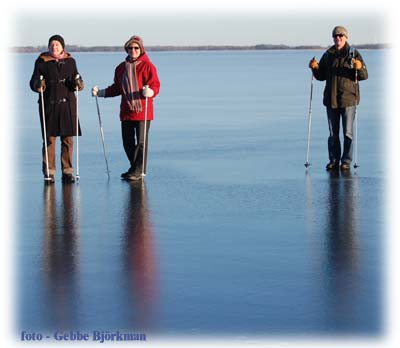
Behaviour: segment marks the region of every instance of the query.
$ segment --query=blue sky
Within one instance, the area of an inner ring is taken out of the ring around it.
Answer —
[[[25,1],[25,6],[15,6],[9,17],[11,42],[13,46],[40,45],[47,44],[48,37],[55,33],[61,34],[67,43],[87,46],[102,45],[121,45],[133,34],[140,34],[147,45],[251,45],[263,43],[295,45],[309,44],[326,46],[332,43],[331,30],[336,25],[343,25],[348,28],[351,42],[355,44],[388,42],[387,29],[390,12],[383,6],[376,6],[377,1],[345,1],[339,0],[334,2],[288,1],[258,1],[250,0],[239,2],[233,1],[227,2],[205,0],[200,3],[196,1],[154,1],[150,3],[142,2],[139,6],[130,1],[114,1],[103,4],[99,1],[89,2],[69,0],[66,4],[43,1],[31,3]]]

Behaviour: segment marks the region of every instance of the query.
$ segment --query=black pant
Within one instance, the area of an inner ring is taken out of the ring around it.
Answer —
[[[147,161],[148,139],[148,135],[151,121],[147,121],[146,132],[146,141],[145,152],[143,155],[144,143],[144,131],[145,121],[122,121],[121,124],[123,146],[126,154],[130,163],[130,167],[129,172],[139,174],[142,172],[143,158],[144,156],[144,173],[146,173]]]

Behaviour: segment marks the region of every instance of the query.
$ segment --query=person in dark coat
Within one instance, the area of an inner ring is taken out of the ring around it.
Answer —
[[[309,65],[315,78],[320,81],[326,81],[324,93],[323,103],[326,107],[329,129],[328,147],[329,157],[329,162],[326,166],[327,171],[338,170],[340,161],[340,169],[346,171],[350,170],[350,165],[352,161],[352,150],[353,126],[356,115],[356,106],[359,104],[360,98],[359,86],[358,81],[365,80],[368,78],[368,72],[364,61],[358,50],[350,46],[347,41],[348,37],[348,33],[347,29],[341,26],[337,26],[332,30],[332,35],[334,43],[324,54],[318,63],[314,58],[310,61]],[[343,152],[341,155],[341,145],[339,136],[340,124],[340,120],[342,121],[343,131]]]
[[[130,181],[139,180],[143,179],[141,173],[146,174],[148,133],[150,127],[150,123],[153,119],[153,99],[158,95],[160,88],[160,82],[158,77],[156,68],[149,58],[145,51],[142,39],[138,36],[133,36],[125,43],[124,48],[128,55],[123,62],[118,65],[115,70],[113,84],[104,89],[99,89],[97,85],[92,88],[92,96],[109,98],[110,97],[121,96],[120,111],[120,115],[123,145],[125,152],[130,164],[128,171],[121,174],[121,178]],[[145,116],[147,121],[145,128]]]
[[[53,183],[56,171],[56,137],[60,137],[61,143],[61,158],[62,180],[65,183],[69,183],[74,182],[72,158],[73,156],[73,136],[81,135],[81,131],[79,121],[77,126],[77,101],[74,91],[79,91],[83,89],[83,80],[78,72],[75,60],[69,53],[65,51],[65,43],[63,38],[59,35],[54,35],[49,38],[48,45],[49,50],[40,54],[35,62],[34,69],[30,82],[30,88],[35,92],[43,92],[48,159],[48,174],[46,162],[44,134],[42,111],[41,98],[39,93],[39,110],[43,143],[42,152],[42,170],[46,180]]]

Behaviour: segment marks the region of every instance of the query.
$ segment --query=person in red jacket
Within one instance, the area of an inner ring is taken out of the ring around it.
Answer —
[[[125,60],[116,67],[114,77],[114,83],[105,89],[99,89],[96,85],[92,89],[92,96],[103,97],[113,97],[121,95],[120,112],[120,117],[122,133],[123,147],[130,163],[130,166],[127,172],[121,174],[121,178],[127,180],[142,180],[142,175],[143,157],[144,159],[144,174],[146,174],[148,141],[148,134],[151,121],[154,117],[153,108],[153,98],[159,93],[160,85],[156,67],[152,63],[146,53],[143,45],[143,41],[140,37],[135,35],[130,38],[124,45],[125,50],[128,54]],[[145,116],[147,110],[147,123],[145,128]]]

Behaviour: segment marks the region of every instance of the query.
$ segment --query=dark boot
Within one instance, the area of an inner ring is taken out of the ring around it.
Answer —
[[[142,175],[140,174],[134,173],[131,173],[127,174],[124,178],[125,180],[130,181],[138,181],[142,180]]]
[[[127,172],[122,173],[121,175],[121,179],[127,179],[127,177],[135,173],[135,169],[134,166],[131,165]]]
[[[339,168],[339,162],[336,160],[331,160],[326,166],[326,170],[329,171],[334,170],[338,170]]]
[[[75,179],[73,175],[71,174],[63,174],[62,177],[62,183],[74,183],[75,181]]]
[[[55,181],[54,175],[52,174],[50,174],[49,177],[44,176],[46,177],[44,177],[45,183],[46,184],[53,184]]]
[[[344,171],[349,171],[350,169],[350,164],[348,163],[343,163],[343,161],[340,167],[341,170]]]

